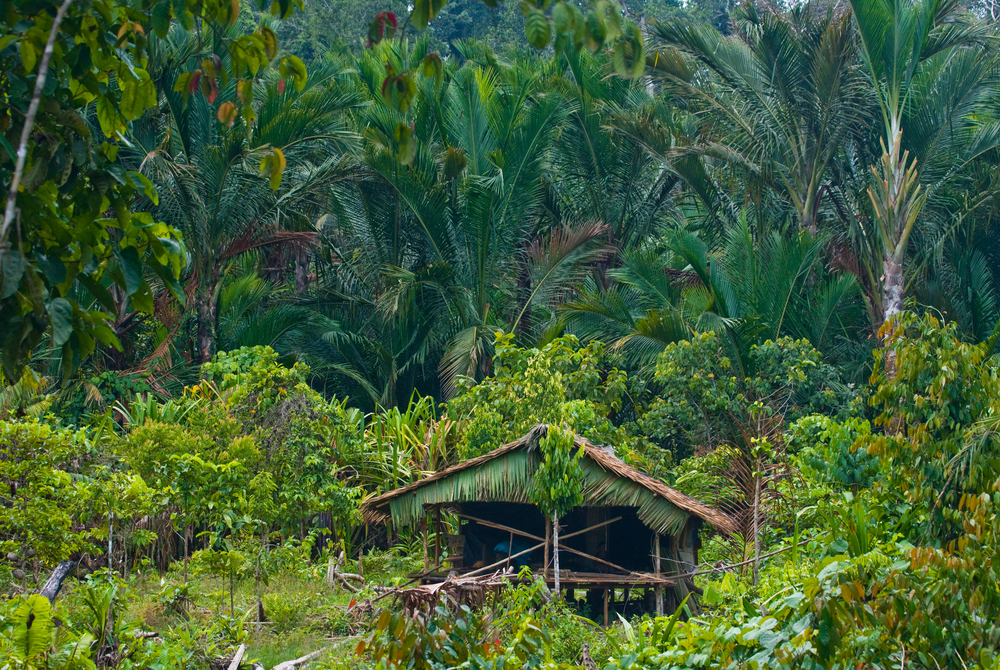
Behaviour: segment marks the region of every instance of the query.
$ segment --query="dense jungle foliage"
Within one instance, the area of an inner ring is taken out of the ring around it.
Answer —
[[[0,668],[222,669],[244,645],[245,663],[271,667],[319,649],[307,666],[340,670],[802,668],[1000,668],[1000,8],[994,0],[809,0],[793,3],[651,0],[387,0],[259,0],[7,0],[0,33],[0,174],[6,190],[0,264]],[[666,616],[620,616],[606,628],[585,602],[561,600],[528,573],[480,608],[442,600],[413,616],[391,595],[423,568],[428,550],[420,528],[367,526],[359,513],[363,501],[519,438],[539,422],[551,425],[530,501],[549,517],[581,502],[574,434],[613,448],[617,458],[733,517],[738,533],[702,530],[697,596]],[[59,565],[73,568],[60,591],[44,587]]]

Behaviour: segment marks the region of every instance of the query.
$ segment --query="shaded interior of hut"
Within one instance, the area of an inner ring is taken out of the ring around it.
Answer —
[[[689,524],[680,538],[662,535],[659,544],[660,570],[656,570],[657,535],[639,520],[635,507],[584,507],[580,506],[560,518],[559,562],[562,592],[568,600],[577,602],[581,612],[596,619],[604,612],[606,616],[652,613],[658,609],[654,594],[655,574],[669,580],[671,574],[683,573],[697,564],[698,523]],[[503,502],[465,502],[458,506],[448,506],[461,520],[461,533],[447,535],[441,547],[431,538],[434,553],[447,551],[446,565],[461,574],[481,569],[518,571],[527,566],[534,575],[545,575],[549,584],[553,582],[550,526],[535,505]],[[677,602],[673,584],[660,583],[667,605]]]

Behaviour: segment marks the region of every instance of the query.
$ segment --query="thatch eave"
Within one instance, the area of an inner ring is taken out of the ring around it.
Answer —
[[[362,506],[363,517],[369,524],[388,523],[391,519],[400,524],[414,523],[428,506],[477,501],[484,502],[529,502],[527,495],[536,465],[538,440],[547,433],[547,425],[539,424],[524,436],[478,457],[459,463],[411,484],[367,500]],[[576,436],[576,445],[584,447],[583,506],[595,507],[616,506],[637,507],[640,520],[654,531],[663,534],[677,534],[691,515],[699,518],[725,533],[736,532],[737,525],[729,516],[673,489],[661,482],[627,465],[608,451]]]

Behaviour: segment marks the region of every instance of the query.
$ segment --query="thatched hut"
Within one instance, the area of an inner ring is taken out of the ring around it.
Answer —
[[[585,450],[581,460],[583,503],[559,519],[560,584],[572,594],[577,589],[587,590],[590,606],[599,610],[602,594],[605,620],[611,608],[620,611],[665,611],[681,600],[694,585],[687,576],[698,563],[699,529],[706,522],[725,534],[736,531],[736,524],[725,514],[675,490],[622,462],[609,450],[577,437],[575,442]],[[361,509],[367,523],[392,523],[398,526],[415,525],[424,529],[425,564],[437,566],[437,574],[431,569],[426,578],[432,580],[454,571],[467,576],[526,564],[552,584],[552,526],[527,497],[540,457],[538,442],[548,428],[540,424],[520,439],[365,502]],[[441,511],[453,513],[459,521],[459,532],[443,533]]]

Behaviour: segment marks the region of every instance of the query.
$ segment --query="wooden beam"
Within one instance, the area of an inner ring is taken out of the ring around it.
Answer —
[[[578,531],[561,536],[560,541],[563,541],[570,538],[590,531],[610,524],[619,520],[623,517],[620,516],[594,525]]]
[[[494,563],[475,570],[471,572],[460,575],[465,578],[477,575],[485,572],[490,569],[498,567],[506,562],[522,555],[527,554],[543,546],[545,542],[534,545],[530,548],[504,558]]]
[[[501,530],[541,542],[545,542],[544,538],[536,536],[530,533],[497,523],[477,518],[469,515],[461,514],[457,514],[458,517],[470,520],[488,527]]]
[[[566,551],[592,560],[603,564],[627,574],[641,574],[624,568],[618,565],[578,550],[560,545],[560,551]]]
[[[456,515],[462,518],[467,519],[492,528],[509,532],[540,542],[545,542],[544,538],[507,526],[468,515],[460,513]],[[584,529],[567,534],[560,537],[561,542],[565,540],[610,524],[623,518],[620,516],[588,527]]]
[[[609,612],[609,589],[605,587],[603,598],[603,614],[604,626],[607,627],[610,625]]]

